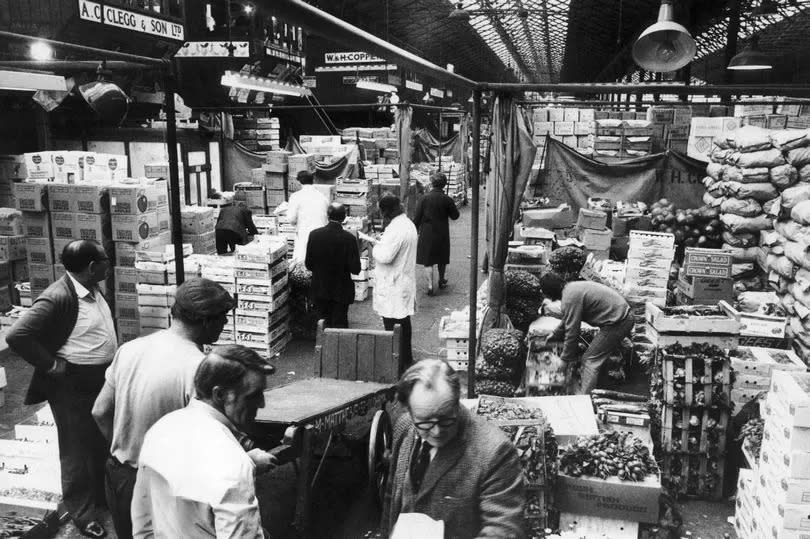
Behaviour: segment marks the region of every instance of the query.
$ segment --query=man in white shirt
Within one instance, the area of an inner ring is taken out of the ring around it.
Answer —
[[[103,472],[106,444],[91,415],[92,406],[104,383],[104,373],[116,352],[117,340],[111,311],[97,284],[108,276],[111,265],[108,255],[100,244],[91,240],[78,240],[65,245],[60,259],[66,270],[66,275],[49,286],[35,301],[32,307],[10,330],[6,338],[10,348],[36,368],[24,403],[34,404],[47,400],[50,405],[58,433],[63,501],[79,531],[87,537],[103,537],[107,533],[97,520],[99,506],[104,504],[104,485]]]
[[[411,341],[411,317],[415,312],[416,282],[416,255],[418,235],[415,225],[403,212],[399,198],[387,193],[379,200],[378,205],[386,228],[379,241],[373,243],[373,256],[376,262],[375,273],[375,285],[373,289],[373,308],[383,319],[385,329],[391,331],[397,323],[402,327],[402,348],[400,356],[399,375],[413,363]]]
[[[214,347],[197,369],[194,381],[196,396],[187,407],[164,416],[147,433],[141,449],[132,505],[133,537],[193,537],[264,538],[254,483],[255,475],[262,472],[237,439],[255,419],[257,410],[265,404],[266,375],[273,370],[256,352],[239,345]],[[268,456],[264,465],[271,468],[275,461]]]
[[[93,415],[102,433],[111,445],[105,468],[105,484],[107,501],[119,539],[132,538],[131,505],[139,455],[145,434],[160,418],[187,405],[192,398],[194,376],[204,357],[202,347],[217,341],[234,303],[233,298],[221,285],[207,279],[194,278],[186,281],[177,288],[172,313],[172,324],[170,328],[126,343],[118,351],[113,362],[106,372],[106,382],[94,404]]]
[[[293,263],[299,262],[304,263],[306,256],[306,251],[309,235],[313,230],[325,226],[328,222],[327,211],[330,201],[317,189],[313,186],[314,178],[313,173],[306,171],[300,171],[297,178],[302,185],[302,189],[290,195],[287,216],[291,225],[297,226],[297,233],[293,255]]]

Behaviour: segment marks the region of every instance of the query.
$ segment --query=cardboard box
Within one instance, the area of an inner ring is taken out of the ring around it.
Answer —
[[[561,122],[556,122],[554,125],[554,134],[558,136],[567,136],[574,135],[574,122],[565,121]]]
[[[584,244],[586,249],[590,251],[609,251],[612,238],[612,232],[610,229],[596,230],[586,228],[580,231],[580,240]]]
[[[116,292],[115,295],[115,315],[117,319],[139,320],[138,299],[138,295],[133,293],[127,293],[127,294]]]
[[[215,231],[211,230],[212,231],[202,234],[183,234],[183,242],[191,244],[195,254],[213,254],[216,250],[216,244]]]
[[[17,235],[15,236],[0,236],[0,260],[16,261],[26,259],[26,237],[21,235]]]
[[[162,182],[141,182],[143,183],[123,184],[115,184],[109,187],[110,209],[111,213],[117,215],[122,214],[133,215],[137,215],[156,211],[158,205],[159,191],[156,184]]]
[[[565,109],[561,108],[548,108],[548,121],[553,122],[561,122],[565,121]]]
[[[579,121],[574,123],[574,134],[580,136],[587,135],[591,135],[591,122]]]
[[[573,212],[569,206],[565,205],[556,208],[540,209],[524,210],[522,220],[523,226],[529,228],[563,229],[571,227],[575,224],[575,220]]]
[[[48,180],[54,177],[52,157],[53,152],[43,151],[44,152],[27,153],[23,154],[28,179],[41,180]]]
[[[715,249],[693,248],[687,247],[685,251],[684,264],[683,266],[685,275],[688,277],[701,276],[699,277],[731,278],[733,257],[730,253],[719,249]]]
[[[92,214],[76,213],[73,235],[74,239],[89,239],[104,243],[109,241],[111,237],[111,233],[110,216],[106,214]]]
[[[137,292],[138,274],[136,268],[116,266],[114,270],[115,280],[115,294],[136,294]]]
[[[148,163],[144,165],[144,177],[152,179],[168,179],[171,171],[169,161],[159,162]],[[184,177],[184,169],[182,163],[178,161],[178,177],[182,180]]]
[[[109,191],[107,186],[102,185],[82,184],[69,186],[70,192],[70,211],[81,213],[85,213],[100,214],[109,212]]]
[[[112,239],[115,241],[137,242],[158,236],[160,231],[157,214],[156,210],[135,215],[131,214],[113,214],[111,217]]]
[[[156,211],[157,215],[158,223],[158,228],[160,232],[171,232],[171,217],[170,210],[168,206],[158,206]]]
[[[44,212],[48,210],[48,184],[43,182],[23,182],[14,184],[14,193],[16,208],[22,211]]]
[[[67,184],[71,184],[82,181],[83,175],[83,168],[82,168],[84,157],[84,152],[78,151],[53,151],[52,154],[52,168],[54,181]]]
[[[32,289],[32,299],[35,299],[33,292],[35,287],[42,291],[55,281],[54,270],[52,264],[43,264],[29,263],[29,267],[30,281]]]
[[[56,239],[73,239],[76,227],[76,218],[77,214],[70,212],[53,212],[51,215],[51,236]]]
[[[23,234],[28,237],[51,237],[50,214],[47,212],[32,212],[24,211],[22,220],[23,228]]]
[[[693,300],[711,301],[715,303],[723,300],[728,302],[733,301],[733,280],[729,278],[689,277],[685,276],[683,269],[680,270],[677,284],[677,288],[687,297]]]
[[[607,215],[605,212],[598,210],[592,210],[584,208],[580,208],[578,215],[577,224],[576,226],[581,229],[605,230],[607,223]]]
[[[580,113],[579,109],[575,108],[564,108],[564,122],[580,122]]]
[[[20,260],[15,260],[11,262],[11,273],[13,282],[23,282],[28,281],[29,277],[29,272],[27,260],[24,259]]]
[[[534,122],[533,127],[533,133],[535,136],[548,134],[553,132],[554,128],[554,124],[551,122],[544,121],[542,122]]]
[[[72,211],[71,206],[71,186],[65,183],[66,184],[48,184],[48,196],[49,208],[51,212],[68,212]]]
[[[108,183],[125,180],[128,176],[128,157],[121,155],[107,154],[87,152],[84,159],[83,182],[91,182]]]
[[[52,239],[53,243],[54,263],[61,262],[61,255],[63,251],[66,246],[74,241],[74,240],[70,238],[64,239]]]
[[[658,502],[661,491],[661,484],[658,476],[647,476],[644,481],[636,482],[622,481],[614,476],[604,480],[593,477],[572,477],[560,473],[557,477],[555,503],[556,507],[562,512],[598,516],[598,517],[646,523],[658,523],[659,507]]]
[[[122,319],[124,318],[116,320],[116,324],[119,346],[125,343],[140,337],[140,325],[138,320]]]
[[[27,258],[29,265],[35,264],[38,265],[53,265],[54,261],[53,250],[53,241],[49,238],[25,238]]]
[[[215,229],[216,220],[214,216],[213,208],[206,208],[198,210],[193,210],[188,208],[181,211],[181,229],[183,234],[201,234],[209,232]]]

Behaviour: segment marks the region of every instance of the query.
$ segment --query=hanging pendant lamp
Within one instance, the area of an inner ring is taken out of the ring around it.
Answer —
[[[696,50],[696,43],[686,28],[674,21],[672,0],[662,0],[659,10],[658,21],[643,32],[633,46],[632,54],[635,62],[641,67],[651,72],[666,72],[675,71],[689,64],[695,56]]]
[[[752,36],[750,44],[744,50],[733,57],[726,69],[733,70],[746,71],[767,70],[772,69],[773,65],[769,56],[760,50],[759,45],[759,40],[758,36]]]

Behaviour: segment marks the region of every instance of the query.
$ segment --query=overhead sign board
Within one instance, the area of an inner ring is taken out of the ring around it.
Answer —
[[[315,76],[305,76],[302,78],[303,82],[303,86],[307,87],[308,88],[316,88],[317,86],[317,81]]]
[[[352,75],[347,76],[342,76],[342,83],[345,85],[354,85],[360,80],[375,82],[379,82],[378,77],[373,75],[369,76],[369,75],[360,76]]]
[[[315,72],[321,73],[324,72],[348,72],[371,71],[396,71],[398,66],[391,64],[370,64],[368,65],[356,65],[334,66],[321,66],[315,68]]]
[[[357,51],[353,52],[328,52],[324,54],[324,60],[326,64],[347,64],[356,63],[385,62],[385,60],[365,52]]]
[[[444,94],[443,90],[434,88],[431,88],[429,92],[430,96],[438,98],[444,98]]]
[[[409,80],[406,79],[405,83],[405,87],[412,90],[420,92],[423,91],[423,86],[421,83]]]
[[[186,42],[178,51],[175,56],[178,57],[194,57],[198,58],[203,57],[249,57],[250,49],[248,41],[236,41],[232,42],[226,41],[199,41],[197,42]],[[231,55],[231,48],[233,52]]]
[[[92,22],[125,29],[141,33],[153,35],[173,40],[184,41],[184,26],[180,24],[130,11],[111,5],[104,5],[102,10],[102,4],[86,0],[78,0],[79,13],[80,19]]]

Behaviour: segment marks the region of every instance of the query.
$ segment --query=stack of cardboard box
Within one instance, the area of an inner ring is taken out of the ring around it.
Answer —
[[[678,151],[682,153],[686,153],[692,115],[692,110],[689,105],[668,105],[652,106],[647,111],[646,119],[650,122],[652,129],[653,150],[657,152],[669,149]]]
[[[608,259],[612,237],[612,233],[611,229],[607,228],[607,215],[604,211],[581,208],[578,215],[577,226],[579,240],[583,243],[586,251],[593,254],[596,259]]]
[[[288,299],[289,295],[287,254],[287,243],[279,237],[267,236],[255,243],[237,247],[234,270],[236,283],[237,307],[235,314],[235,323],[236,343],[249,347],[264,357],[270,357],[280,352],[290,340]]]
[[[0,207],[15,208],[14,195],[14,183],[22,181],[26,178],[26,172],[23,155],[2,155],[0,158]]]
[[[334,195],[334,202],[343,204],[346,207],[347,215],[355,217],[365,217],[369,215],[371,209],[370,204],[370,193],[371,187],[370,180],[338,178],[335,188]]]
[[[565,108],[535,108],[533,112],[532,120],[533,124],[533,139],[535,144],[543,145],[547,135],[583,153],[588,153],[592,147],[590,136],[592,132],[592,123],[595,117],[595,111],[591,109]]]
[[[314,154],[291,154],[288,158],[288,169],[287,173],[288,177],[288,192],[293,192],[300,189],[300,183],[297,178],[299,173],[305,171],[314,173],[316,168],[316,160]]]
[[[267,209],[270,213],[285,201],[285,193],[284,189],[285,177],[288,173],[288,160],[291,153],[286,151],[281,150],[267,152],[266,161],[262,168],[262,173],[260,174],[254,169],[253,183],[265,186],[265,196]]]
[[[265,116],[244,116],[233,118],[234,134],[234,140],[249,150],[258,152],[278,149],[280,145],[280,123],[278,118]]]
[[[214,212],[212,208],[195,206],[186,206],[181,211],[181,226],[184,244],[191,244],[194,254],[212,254],[216,252],[215,237],[215,223]]]
[[[29,295],[26,299],[23,294],[25,289],[21,290],[21,304],[25,306],[34,300],[55,280],[54,273],[53,239],[48,202],[48,184],[40,181],[32,181],[14,184],[15,205],[23,212],[23,224],[25,239],[25,248],[30,284]]]
[[[670,270],[675,254],[675,239],[674,234],[644,231],[630,231],[627,266],[625,277],[625,295],[631,302],[650,302],[657,306],[662,307],[666,305]]]
[[[732,302],[734,295],[734,283],[732,277],[732,255],[720,249],[686,248],[684,258],[684,263],[679,273],[676,292],[676,302],[682,305],[717,304],[721,301]]]
[[[23,233],[22,213],[18,210],[10,208],[0,208],[0,312],[11,308],[13,296],[12,283],[17,282],[27,281],[27,271],[25,244],[25,237]]]

